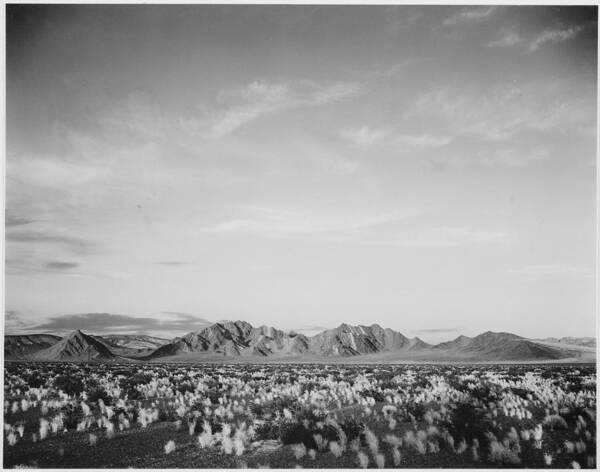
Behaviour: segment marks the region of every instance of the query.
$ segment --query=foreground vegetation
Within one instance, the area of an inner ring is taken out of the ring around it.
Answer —
[[[303,467],[307,468],[396,467],[477,467],[596,468],[596,373],[594,365],[401,366],[319,365],[149,365],[14,363],[5,366],[4,439],[4,467],[146,467],[191,467]]]

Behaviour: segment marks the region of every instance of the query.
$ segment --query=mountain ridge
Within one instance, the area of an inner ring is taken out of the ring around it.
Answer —
[[[570,340],[570,344],[549,338],[538,340],[526,338],[512,333],[487,331],[473,337],[459,336],[453,340],[431,345],[417,337],[409,338],[397,331],[376,324],[355,326],[344,323],[311,336],[281,330],[264,325],[256,327],[243,320],[231,321],[223,320],[170,340],[144,335],[90,335],[78,330],[63,338],[51,335],[5,335],[5,357],[9,359],[69,361],[109,361],[122,360],[145,361],[204,359],[299,359],[342,359],[381,358],[390,361],[505,361],[552,361],[571,358],[576,359],[591,355],[590,338],[560,338]],[[577,339],[584,340],[586,344],[581,348],[571,343]]]

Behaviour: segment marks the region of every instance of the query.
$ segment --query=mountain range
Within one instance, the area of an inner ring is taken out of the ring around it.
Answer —
[[[18,335],[5,335],[4,355],[6,360],[69,361],[136,361],[141,362],[166,361],[261,360],[311,362],[330,360],[381,362],[415,361],[419,362],[528,361],[595,361],[595,338],[562,338],[530,339],[509,333],[487,332],[474,337],[460,336],[453,340],[433,345],[418,338],[408,338],[399,332],[374,324],[370,326],[343,324],[310,337],[265,326],[255,327],[244,321],[225,321],[216,323],[172,340],[143,335],[116,334],[96,336],[77,330],[63,338],[48,334]]]

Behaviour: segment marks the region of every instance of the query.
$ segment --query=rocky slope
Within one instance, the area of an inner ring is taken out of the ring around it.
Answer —
[[[19,359],[24,358],[36,352],[47,348],[60,341],[61,337],[49,334],[34,334],[30,335],[5,335],[4,340],[4,353],[5,359]]]
[[[174,356],[187,353],[198,352],[226,356],[244,356],[297,355],[308,351],[308,340],[305,336],[293,333],[285,333],[274,328],[263,326],[256,328],[244,321],[227,321],[217,323],[175,339],[170,343],[160,347],[148,357],[153,358],[167,356]]]
[[[329,356],[352,356],[364,354],[370,354],[385,351],[414,350],[425,349],[431,347],[418,338],[409,339],[400,333],[390,329],[384,329],[376,324],[369,326],[351,326],[347,324],[343,324],[336,328],[320,333],[310,338],[310,351],[318,355]]]
[[[80,330],[76,330],[50,347],[40,350],[29,356],[32,359],[46,361],[89,361],[112,360],[116,357],[113,353],[106,345],[96,338],[83,333]]]

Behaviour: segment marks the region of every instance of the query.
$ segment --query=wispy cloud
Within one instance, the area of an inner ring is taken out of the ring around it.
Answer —
[[[468,151],[451,149],[441,155],[432,156],[430,160],[433,164],[441,166],[449,165],[460,168],[460,167],[475,166],[486,168],[502,167],[511,168],[522,168],[547,159],[549,158],[550,152],[548,148],[544,146],[535,146],[531,148],[526,146],[520,147],[499,144],[492,146],[486,146]]]
[[[95,251],[98,247],[97,243],[88,239],[56,233],[36,230],[14,230],[6,233],[6,240],[11,242],[41,244],[55,244],[60,245],[78,254],[83,254]]]
[[[468,227],[441,227],[437,228],[430,228],[419,230],[408,236],[399,235],[395,238],[383,241],[379,241],[380,244],[386,244],[403,247],[446,248],[470,245],[490,244],[505,243],[511,240],[510,235],[504,231],[497,231]]]
[[[302,213],[298,211],[267,208],[248,207],[244,209],[245,216],[221,222],[204,229],[204,232],[222,234],[255,234],[269,238],[304,239],[324,242],[376,246],[413,247],[434,247],[445,248],[476,244],[492,244],[509,242],[511,238],[509,234],[501,230],[456,226],[433,227],[416,225],[414,220],[420,213],[415,211],[402,213],[398,212],[382,213],[378,215],[361,217],[352,214],[346,218],[339,215]]]
[[[432,328],[428,329],[420,329],[411,331],[412,333],[417,334],[437,334],[450,333],[454,333],[458,332],[458,328]]]
[[[438,136],[430,134],[422,134],[420,135],[398,135],[393,138],[394,143],[400,146],[421,149],[428,149],[441,147],[451,142],[451,138],[447,136]]]
[[[487,18],[495,11],[497,7],[493,6],[484,7],[466,8],[461,10],[456,14],[449,17],[443,20],[443,25],[453,25],[462,24],[479,21]]]
[[[530,52],[536,51],[546,43],[559,43],[567,41],[574,38],[583,30],[583,26],[574,26],[569,28],[557,29],[547,29],[531,41],[528,48]]]
[[[425,16],[421,10],[417,7],[413,9],[406,5],[394,5],[386,7],[385,24],[385,31],[389,34],[396,36],[398,34],[416,26],[421,19]]]
[[[511,47],[521,43],[523,41],[519,34],[515,32],[505,32],[499,39],[488,42],[483,45],[490,48],[502,48]]]
[[[23,320],[18,311],[14,310],[6,310],[4,320],[4,328],[6,333],[17,333],[21,331],[25,330],[31,325],[24,320]]]
[[[128,279],[132,277],[131,273],[123,271],[87,270],[81,270],[82,264],[78,262],[55,260],[48,261],[44,258],[40,257],[39,250],[29,251],[28,250],[5,260],[6,273],[11,275],[31,277],[64,277],[84,279]],[[50,248],[50,252],[54,252],[55,248]],[[88,253],[81,253],[84,255]]]
[[[155,265],[170,266],[176,267],[179,266],[183,266],[191,264],[190,262],[184,261],[157,261],[159,262],[154,262]]]
[[[210,324],[206,319],[189,314],[178,312],[169,312],[156,317],[140,317],[128,315],[104,313],[71,314],[52,316],[46,322],[26,327],[27,332],[46,332],[62,334],[78,329],[94,334],[123,333],[148,333],[165,331],[170,332],[177,331],[183,333],[199,329]]]
[[[309,326],[304,325],[306,326],[301,326],[290,329],[287,330],[290,332],[294,332],[308,336],[311,336],[327,330],[328,328],[318,325],[307,325]]]
[[[505,149],[499,148],[492,149],[482,153],[477,159],[480,164],[489,166],[500,165],[511,167],[523,167],[537,161],[541,161],[548,158],[549,154],[549,150],[541,146],[539,146],[532,149],[520,148],[510,148]]]
[[[29,224],[35,221],[33,220],[28,218],[16,216],[9,213],[7,213],[5,217],[5,226],[7,227],[20,226]]]
[[[375,69],[371,69],[367,71],[360,71],[360,75],[363,75],[371,79],[389,79],[399,75],[403,74],[413,67],[423,63],[434,61],[432,57],[415,57],[394,64],[385,68]],[[371,88],[375,85],[371,84]]]
[[[534,265],[511,269],[507,272],[513,274],[531,277],[573,277],[590,278],[594,277],[594,271],[592,267],[573,266],[558,264],[542,264],[540,265]]]
[[[237,89],[221,91],[217,99],[223,106],[222,110],[217,112],[210,127],[210,137],[217,138],[226,136],[245,124],[264,116],[288,109],[323,105],[341,100],[359,94],[360,88],[358,84],[350,82],[340,82],[327,85],[320,85],[311,81],[301,81],[285,83],[278,83],[266,81],[256,81]]]
[[[79,265],[78,263],[61,261],[52,261],[45,264],[45,267],[49,269],[56,270],[66,270],[78,267]]]
[[[106,155],[99,155],[101,151],[97,139],[89,135],[84,135],[71,130],[65,132],[64,140],[66,145],[71,146],[83,157],[73,159],[58,155],[31,155],[8,159],[6,171],[8,179],[19,185],[23,183],[40,188],[52,187],[57,188],[69,188],[87,186],[96,179],[106,178],[109,168],[106,164]],[[92,159],[92,154],[99,159]]]
[[[595,119],[594,106],[585,101],[573,98],[566,100],[569,85],[559,82],[550,82],[543,85],[501,86],[479,93],[467,93],[439,86],[418,96],[404,117],[408,120],[418,120],[423,123],[429,123],[433,133],[438,129],[454,137],[463,136],[493,143],[508,142],[518,134],[528,132],[546,132],[556,128],[577,127],[588,124]]]
[[[414,134],[398,133],[396,130],[371,127],[366,125],[361,127],[344,129],[339,134],[343,138],[358,146],[368,148],[380,144],[423,150],[441,147],[451,142],[452,138],[446,135],[422,134]]]
[[[383,140],[388,133],[388,130],[372,128],[368,126],[364,126],[357,128],[351,128],[343,130],[339,133],[342,137],[359,146],[371,146]]]
[[[414,212],[401,213],[397,212],[387,213],[360,218],[335,215],[311,213],[286,209],[245,206],[238,209],[245,215],[237,218],[230,219],[206,228],[205,232],[222,233],[230,233],[239,232],[256,233],[272,237],[324,237],[328,235],[344,233],[357,233],[396,222],[414,215]]]

